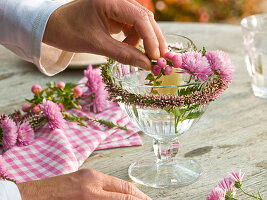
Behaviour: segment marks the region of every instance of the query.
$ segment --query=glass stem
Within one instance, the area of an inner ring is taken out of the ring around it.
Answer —
[[[178,139],[170,140],[169,141],[153,139],[153,144],[154,152],[157,158],[157,163],[160,164],[165,164],[174,160],[172,159],[177,155],[179,148],[179,144]]]

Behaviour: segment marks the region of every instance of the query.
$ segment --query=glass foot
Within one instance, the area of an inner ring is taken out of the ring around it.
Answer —
[[[200,176],[202,172],[201,166],[194,160],[185,159],[183,160],[179,160],[166,163],[159,164],[152,160],[144,160],[131,164],[128,170],[129,176],[132,180],[140,184],[151,187],[155,188],[178,187],[189,185],[195,182]]]

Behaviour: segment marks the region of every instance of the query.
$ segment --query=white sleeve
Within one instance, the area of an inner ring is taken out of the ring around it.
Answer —
[[[59,7],[64,4],[56,1],[46,0],[0,0],[0,43],[23,59],[33,63],[46,75],[53,75],[65,69],[73,57],[73,53],[60,50],[41,43],[47,22],[51,14]]]
[[[7,181],[0,181],[0,199],[3,200],[22,200],[21,197],[20,193],[17,187],[13,182]]]

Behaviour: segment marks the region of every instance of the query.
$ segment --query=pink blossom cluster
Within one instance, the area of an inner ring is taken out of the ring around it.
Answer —
[[[228,172],[228,173],[230,177],[226,178],[225,178],[218,183],[211,191],[211,192],[207,198],[205,199],[208,200],[220,200],[231,199],[234,197],[236,190],[236,188],[240,188],[242,184],[242,180],[244,176],[245,175],[241,173],[241,169],[239,172]]]
[[[172,67],[177,68],[181,67],[182,63],[182,59],[180,55],[175,55],[170,52],[168,52],[165,54],[165,58],[158,58],[157,60],[157,64],[152,67],[152,72],[154,75],[158,75],[162,74],[167,75],[171,75],[173,71]],[[171,62],[172,62],[172,66],[169,65],[167,65],[167,60]]]
[[[14,147],[15,146],[21,146],[28,145],[32,143],[34,139],[34,132],[29,123],[27,122],[20,123],[16,124],[14,120],[7,116],[6,116],[1,120],[0,125],[0,130],[2,133],[2,142],[3,150],[4,152]]]
[[[92,109],[93,112],[96,113],[102,112],[106,107],[108,103],[107,104],[108,93],[105,89],[105,85],[103,81],[102,80],[101,72],[99,68],[95,68],[91,65],[90,64],[86,70],[84,70],[84,76],[85,76],[84,80],[85,88],[88,89],[84,92],[82,100],[83,99],[86,103],[84,107],[84,108],[90,110]]]
[[[172,72],[172,66],[175,68],[179,68],[184,71],[178,73],[187,73],[191,75],[193,79],[198,79],[203,82],[212,74],[219,75],[222,80],[224,84],[229,85],[232,81],[232,74],[234,70],[234,67],[229,57],[222,51],[216,50],[218,51],[207,51],[204,56],[201,52],[187,52],[180,55],[175,55],[170,52],[165,53],[165,58],[159,58],[157,61],[157,65],[152,66],[152,73],[156,75],[164,74],[165,75],[170,75]],[[167,61],[171,62],[173,65],[167,65]]]
[[[40,117],[44,117],[47,119],[49,128],[53,129],[51,130],[58,129],[64,129],[65,121],[63,116],[61,112],[61,108],[55,103],[51,101],[43,99],[43,101],[41,105],[40,106],[41,112]]]
[[[2,142],[3,150],[4,152],[16,146],[26,146],[31,144],[34,140],[34,130],[29,123],[28,119],[23,121],[21,120],[16,120],[17,118],[15,114],[12,118],[8,116],[2,116],[0,119],[0,130],[2,137]],[[48,126],[52,129],[63,129],[64,127],[65,121],[62,114],[61,115],[61,110],[59,106],[55,103],[51,101],[46,101],[44,98],[43,103],[39,105],[39,114],[35,116],[37,116],[46,120],[47,120]]]
[[[39,105],[33,105],[35,104],[28,105],[30,104],[26,104],[22,106],[22,110],[25,112],[29,112],[32,111],[32,112],[37,114],[40,113],[41,110]],[[74,94],[75,98],[78,98],[82,96],[83,94],[83,89],[78,85],[73,89],[72,93]],[[42,92],[42,89],[40,85],[36,84],[32,86],[31,91],[36,95],[37,95]],[[60,81],[57,85],[57,87],[63,91],[66,85],[64,82]],[[62,112],[64,109],[64,107],[62,103],[59,103],[58,107],[59,106]]]

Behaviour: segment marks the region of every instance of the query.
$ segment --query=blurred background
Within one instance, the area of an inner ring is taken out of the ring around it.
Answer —
[[[161,21],[177,21],[184,22],[219,23],[224,23],[239,24],[242,18],[250,15],[260,13],[267,12],[267,0],[136,0],[154,12],[156,20]]]

